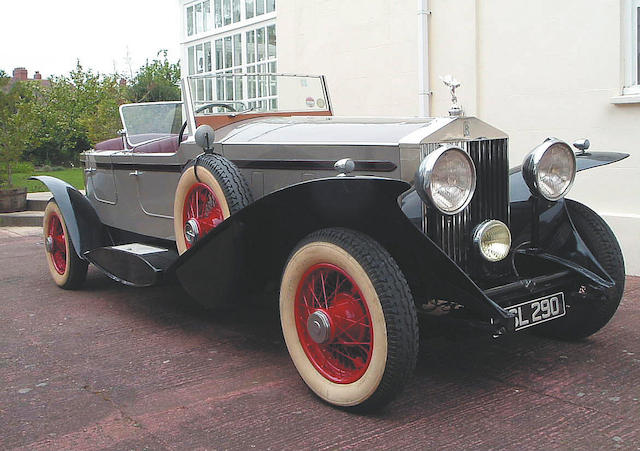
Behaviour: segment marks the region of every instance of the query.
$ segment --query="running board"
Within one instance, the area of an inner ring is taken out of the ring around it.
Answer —
[[[100,269],[111,278],[124,284],[137,287],[144,287],[154,285],[167,279],[166,270],[177,260],[178,255],[175,250],[139,243],[132,243],[121,245],[95,248],[84,253],[86,259]]]

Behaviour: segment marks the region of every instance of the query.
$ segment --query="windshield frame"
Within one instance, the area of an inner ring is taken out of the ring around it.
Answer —
[[[126,142],[130,149],[124,149],[127,150],[133,150],[142,145],[162,139],[166,139],[167,136],[150,139],[133,144],[129,137],[129,131],[126,124],[123,112],[123,109],[131,106],[154,105],[180,105],[182,110],[182,125],[186,121],[190,132],[192,130],[191,126],[187,109],[185,102],[182,100],[175,101],[144,102],[136,103],[130,103],[119,105],[119,113],[125,136]]]
[[[244,72],[227,74],[223,73],[195,74],[187,76],[182,79],[183,92],[183,98],[190,111],[188,113],[192,113],[194,118],[198,117],[213,116],[228,116],[232,117],[245,114],[260,115],[298,115],[308,113],[312,114],[325,113],[333,114],[333,108],[327,87],[325,75],[305,74],[279,73],[263,72]],[[268,77],[309,78],[316,79],[320,81],[323,97],[326,103],[325,108],[309,110],[300,109],[284,110],[256,110],[232,112],[221,112],[216,114],[204,115],[198,116],[195,112],[195,103],[200,102],[225,103],[236,103],[240,102],[247,103],[256,100],[252,98],[229,101],[213,99],[209,101],[198,101],[193,96],[193,92],[190,81],[194,80],[211,78],[214,79],[218,76],[225,77],[245,77],[253,76]],[[184,94],[188,92],[188,96]]]

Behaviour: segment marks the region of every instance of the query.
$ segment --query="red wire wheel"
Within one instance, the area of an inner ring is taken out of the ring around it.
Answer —
[[[370,237],[356,231],[340,228],[329,228],[315,231],[300,241],[291,253],[283,271],[280,287],[280,317],[284,339],[291,358],[300,376],[313,392],[326,402],[346,408],[375,409],[387,404],[400,392],[411,374],[415,365],[418,347],[418,327],[414,301],[408,284],[395,260],[381,245]]]
[[[308,358],[317,371],[332,382],[340,384],[349,384],[361,378],[366,371],[371,361],[374,340],[371,316],[361,290],[350,276],[344,270],[333,264],[319,263],[311,266],[304,274],[299,282],[296,294],[294,310],[296,327],[300,342]],[[312,338],[309,327],[310,317],[312,322],[317,318],[321,319],[325,326],[323,338],[318,343],[318,337]]]
[[[56,272],[61,275],[65,274],[67,264],[66,241],[65,232],[58,214],[52,212],[46,237],[51,238],[51,244],[49,254]]]
[[[185,225],[191,220],[196,220],[198,227],[198,235],[201,237],[205,235],[220,224],[224,219],[223,211],[219,200],[211,188],[204,183],[198,182],[191,187],[186,196],[183,211],[183,225]],[[185,234],[187,249],[191,247],[192,243]]]

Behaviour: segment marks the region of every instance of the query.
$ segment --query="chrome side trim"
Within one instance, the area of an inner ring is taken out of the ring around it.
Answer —
[[[252,141],[242,142],[236,141],[227,143],[226,138],[220,142],[226,146],[241,145],[279,145],[302,146],[358,146],[381,147],[398,147],[397,143],[349,142],[298,142],[288,141],[284,142],[280,141],[268,141],[250,142]]]

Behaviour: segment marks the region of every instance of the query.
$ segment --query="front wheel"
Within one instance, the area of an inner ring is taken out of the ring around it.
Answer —
[[[326,229],[311,234],[298,245],[289,258],[283,274],[280,292],[281,323],[286,344],[294,364],[305,383],[324,401],[338,406],[371,409],[382,407],[390,401],[403,389],[415,366],[418,348],[418,325],[414,302],[407,282],[398,266],[389,253],[378,243],[365,235],[345,229]]]
[[[602,293],[586,288],[584,294],[567,304],[567,312],[565,316],[534,328],[534,332],[540,335],[567,340],[575,340],[587,337],[595,333],[605,326],[613,316],[616,311],[623,296],[625,280],[625,270],[622,252],[615,236],[605,221],[596,213],[584,205],[575,201],[567,200],[566,205],[572,221],[580,236],[596,259],[615,282],[615,286],[606,290]]]

